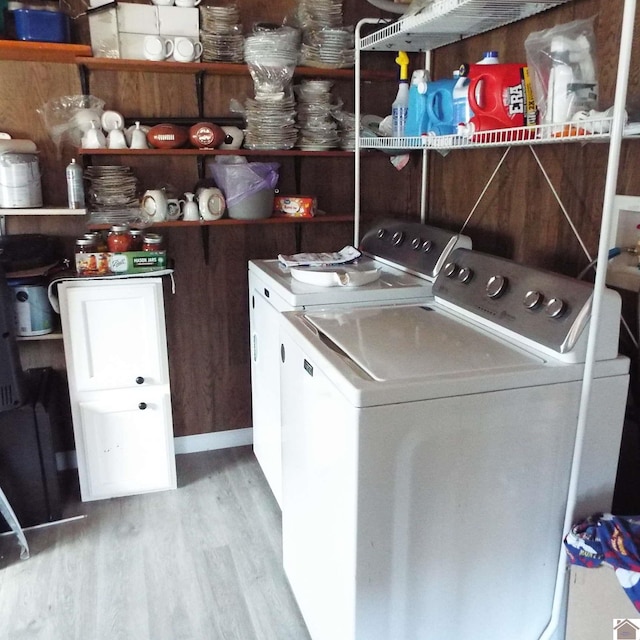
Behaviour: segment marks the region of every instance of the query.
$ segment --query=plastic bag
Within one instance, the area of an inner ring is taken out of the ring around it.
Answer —
[[[544,124],[570,123],[578,113],[591,111],[598,108],[597,60],[593,27],[593,17],[560,25],[543,31],[531,33],[525,40],[526,57],[535,97],[540,113],[540,122]]]
[[[91,122],[95,123],[97,128],[101,128],[101,117],[104,110],[105,102],[97,97],[90,95],[70,95],[56,98],[48,101],[36,110],[41,117],[48,132],[57,149],[59,155],[62,142],[67,141],[77,147],[81,146],[81,142],[84,132],[91,128]]]
[[[276,187],[279,176],[279,163],[265,163],[254,162],[237,164],[217,163],[209,165],[212,174],[218,186],[223,191],[228,206],[232,207],[242,201],[249,196],[266,189],[272,190]]]

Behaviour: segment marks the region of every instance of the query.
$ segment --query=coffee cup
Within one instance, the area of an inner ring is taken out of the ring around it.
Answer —
[[[144,216],[150,221],[157,222],[161,222],[167,220],[168,209],[168,205],[165,192],[161,189],[157,189],[153,190],[147,190],[144,194],[141,203],[141,210]]]
[[[143,49],[145,58],[152,61],[161,61],[170,57],[174,52],[174,41],[155,35],[147,35],[144,39]]]
[[[167,201],[167,220],[177,220],[181,217],[182,213],[180,202],[182,202],[176,198],[168,198]]]
[[[200,216],[205,220],[217,220],[221,218],[225,211],[226,205],[224,197],[220,189],[214,187],[198,189],[198,201]]]
[[[201,0],[175,0],[175,5],[179,7],[197,7],[201,2]]]
[[[183,36],[179,36],[173,39],[174,46],[173,55],[174,60],[181,62],[193,62],[201,56],[203,51],[202,44],[198,41],[194,41],[187,37]]]

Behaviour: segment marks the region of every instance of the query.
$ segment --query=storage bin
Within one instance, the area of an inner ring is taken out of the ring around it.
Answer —
[[[70,42],[70,35],[69,20],[67,15],[58,11],[27,9],[17,9],[12,12],[14,18],[16,34],[17,39],[28,41],[59,42]]]

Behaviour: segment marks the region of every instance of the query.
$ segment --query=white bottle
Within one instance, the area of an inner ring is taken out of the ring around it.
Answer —
[[[398,88],[398,92],[394,101],[392,104],[392,137],[401,137],[405,135],[405,131],[408,113],[409,97],[409,84],[407,80],[401,80]]]
[[[66,176],[68,199],[68,204],[69,208],[76,209],[85,207],[85,199],[82,168],[77,164],[75,158],[74,158],[66,168]]]

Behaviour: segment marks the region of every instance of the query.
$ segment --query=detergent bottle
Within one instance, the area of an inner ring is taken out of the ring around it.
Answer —
[[[427,100],[428,132],[438,135],[449,135],[457,132],[457,124],[454,120],[454,111],[453,92],[459,77],[453,77],[430,82],[427,94]]]
[[[428,131],[428,123],[426,109],[427,92],[430,79],[428,69],[419,69],[412,72],[411,82],[409,88],[409,98],[407,118],[405,132],[405,136],[419,136]]]
[[[401,137],[405,135],[406,123],[408,111],[409,101],[408,67],[409,59],[405,51],[399,51],[395,61],[400,66],[400,78],[398,92],[392,106],[392,137]]]
[[[453,107],[453,124],[456,128],[456,132],[460,134],[467,132],[468,125],[473,115],[468,97],[468,89],[470,82],[469,78],[461,76],[457,69],[453,75],[456,80],[452,93]]]
[[[527,65],[519,63],[497,64],[465,64],[460,67],[460,76],[469,78],[468,93],[469,104],[474,115],[470,120],[474,132],[506,128],[529,127],[536,124],[537,110]]]

